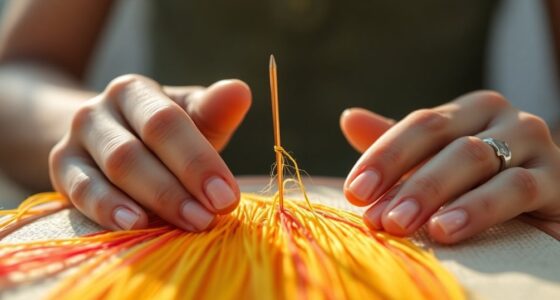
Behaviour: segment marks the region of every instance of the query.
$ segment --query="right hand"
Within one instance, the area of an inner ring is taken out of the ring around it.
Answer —
[[[49,159],[51,180],[55,189],[67,197],[85,215],[106,228],[117,230],[124,230],[144,228],[148,225],[148,217],[145,210],[150,210],[163,219],[183,229],[191,231],[201,231],[210,227],[218,214],[230,213],[237,205],[240,198],[239,188],[232,174],[218,153],[225,145],[249,109],[251,102],[251,92],[246,84],[238,80],[228,80],[220,81],[207,88],[197,87],[162,87],[151,79],[137,75],[125,75],[113,80],[102,93],[83,104],[74,114],[72,124],[67,133],[52,150]]]

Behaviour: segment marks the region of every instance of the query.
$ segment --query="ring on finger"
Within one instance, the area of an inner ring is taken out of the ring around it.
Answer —
[[[503,141],[489,137],[487,138],[483,138],[482,141],[490,146],[494,150],[496,155],[500,160],[500,172],[510,167],[511,165],[512,153],[507,143]]]

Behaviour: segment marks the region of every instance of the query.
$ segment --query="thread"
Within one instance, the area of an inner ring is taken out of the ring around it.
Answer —
[[[311,203],[306,193],[296,161],[281,147],[274,148],[293,164],[296,176],[293,180],[301,189],[304,201],[285,197],[283,207],[279,208],[278,193],[272,196],[242,193],[240,205],[232,214],[220,217],[213,230],[200,233],[189,233],[166,224],[160,220],[154,220],[148,229],[112,232],[104,231],[82,237],[21,243],[3,244],[0,250],[0,286],[4,289],[71,270],[49,295],[50,299],[316,299],[464,299],[463,290],[453,276],[441,266],[433,254],[420,248],[408,240],[367,229],[359,215],[324,205]],[[58,204],[52,210],[67,206],[69,202],[57,193],[44,193],[32,197],[23,202],[18,209],[0,212],[8,218],[2,219],[0,233],[19,222],[53,212],[43,206],[48,203]]]

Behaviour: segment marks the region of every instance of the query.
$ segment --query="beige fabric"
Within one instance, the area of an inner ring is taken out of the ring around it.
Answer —
[[[473,299],[560,299],[560,243],[553,238],[537,229],[518,220],[513,220],[504,224],[496,226],[474,238],[455,246],[444,246],[433,243],[423,232],[414,237],[415,242],[433,251],[447,268],[456,275]],[[65,210],[27,225],[0,241],[0,245],[6,243],[69,237],[86,234],[100,229],[75,210]],[[340,191],[342,180],[320,178],[307,182],[307,187],[312,193],[312,200],[360,213],[362,209],[351,206],[344,199]],[[33,299],[42,298],[52,286],[58,282],[55,278],[30,285],[0,292],[0,299]],[[268,181],[262,178],[240,178],[243,191],[252,192],[261,191]]]

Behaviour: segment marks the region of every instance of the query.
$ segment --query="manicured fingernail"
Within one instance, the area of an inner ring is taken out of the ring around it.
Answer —
[[[419,213],[420,209],[419,205],[416,200],[412,199],[406,199],[390,211],[387,216],[389,220],[390,220],[404,230],[411,224],[418,213]]]
[[[127,208],[123,207],[118,207],[114,212],[114,221],[118,224],[121,229],[125,230],[129,230],[135,225],[139,218],[139,215]]]
[[[348,187],[349,191],[359,200],[363,202],[369,202],[369,198],[370,198],[373,192],[379,183],[380,177],[378,173],[372,170],[365,170],[360,174],[352,181]]]
[[[461,209],[457,209],[438,215],[432,218],[431,222],[436,225],[439,226],[444,233],[449,236],[456,232],[465,226],[467,222],[468,216],[465,210]]]
[[[366,211],[365,216],[367,223],[368,224],[372,226],[369,226],[376,230],[380,230],[383,228],[381,220],[381,217],[383,212],[386,207],[390,202],[391,201],[382,201],[384,202],[377,203],[369,209]]]
[[[205,189],[206,194],[209,199],[214,207],[219,210],[229,207],[237,201],[237,197],[231,188],[224,180],[219,177],[213,177],[207,181]]]
[[[199,230],[203,230],[207,229],[214,219],[215,216],[209,212],[197,202],[193,200],[188,200],[190,201],[186,201],[182,208],[182,214],[184,219],[188,222],[195,226]]]

